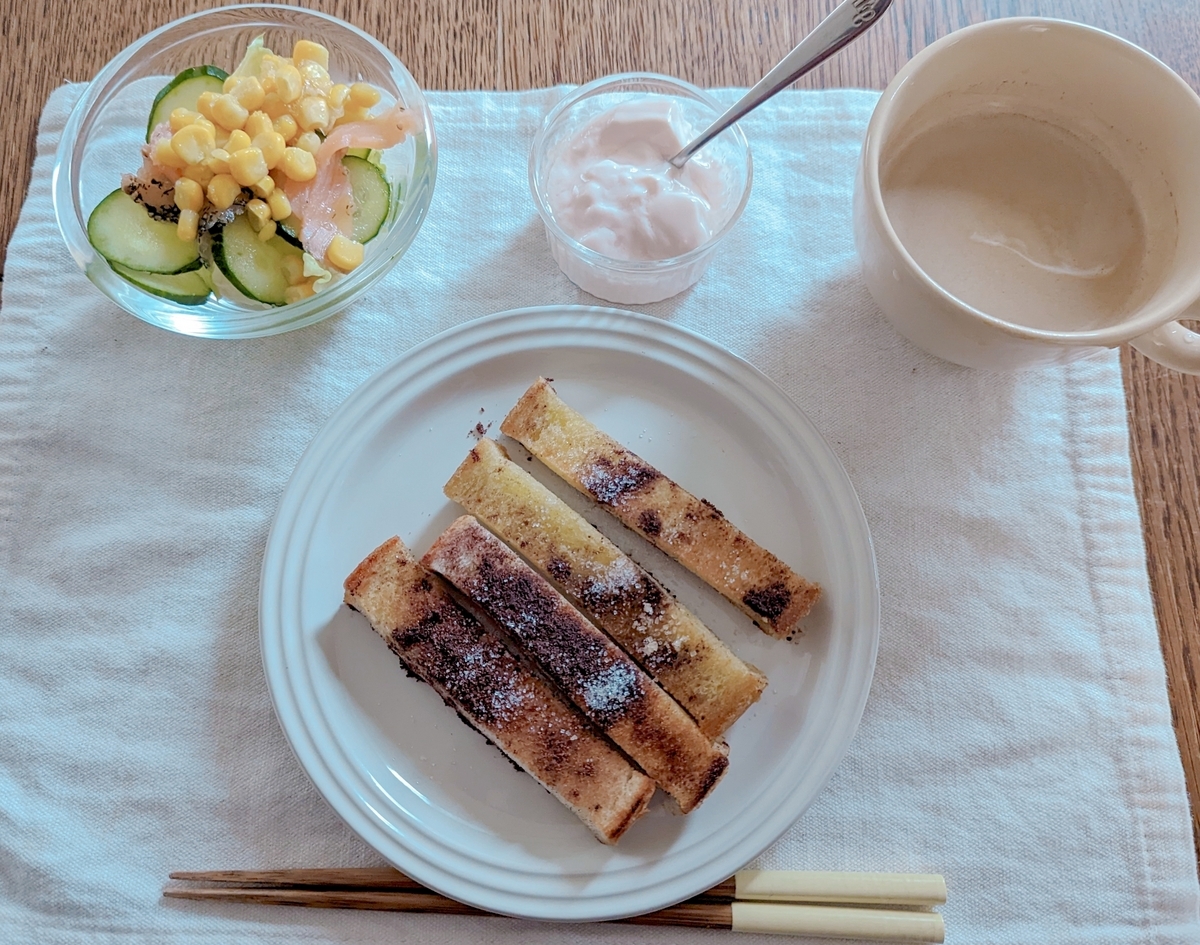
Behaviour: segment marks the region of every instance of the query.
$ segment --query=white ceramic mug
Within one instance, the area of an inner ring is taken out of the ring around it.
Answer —
[[[858,168],[854,197],[854,232],[865,280],[882,312],[901,334],[927,351],[958,364],[985,369],[1014,369],[1064,361],[1128,342],[1150,358],[1179,371],[1200,374],[1200,337],[1178,321],[1200,318],[1200,98],[1168,67],[1136,46],[1100,30],[1070,22],[1032,18],[987,21],[952,33],[924,49],[903,67],[884,92],[870,121]],[[978,107],[1017,110],[1102,142],[1120,173],[1128,177],[1148,234],[1143,264],[1153,267],[1153,282],[1129,310],[1099,326],[1078,330],[1050,321],[1051,327],[1027,327],[979,310],[936,283],[920,268],[898,237],[881,195],[881,168],[919,121],[929,122],[931,113],[945,119]]]

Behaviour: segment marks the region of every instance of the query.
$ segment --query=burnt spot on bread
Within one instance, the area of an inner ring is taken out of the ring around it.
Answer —
[[[723,519],[724,517],[723,513],[712,503],[706,499],[699,499],[700,504],[704,506],[708,513],[709,518],[714,519]]]
[[[662,521],[660,516],[657,511],[650,509],[646,509],[641,512],[638,519],[638,527],[645,534],[651,536],[655,536],[659,535],[662,529]]]
[[[702,779],[697,791],[697,804],[710,792],[726,771],[729,761],[727,755],[717,755],[709,766]]]
[[[417,588],[421,591],[427,593],[433,591],[433,586],[428,577],[422,576],[417,583]]]
[[[572,573],[571,565],[564,559],[556,556],[551,558],[547,563],[546,568],[548,573],[556,580],[563,582],[567,581],[570,577]]]
[[[657,470],[630,454],[622,453],[616,462],[605,456],[598,457],[581,473],[580,482],[589,494],[599,502],[606,505],[614,505],[624,497],[643,490],[662,476]]]
[[[775,620],[784,613],[792,599],[792,592],[783,582],[775,582],[765,587],[749,590],[743,595],[742,600],[751,610],[769,620]]]

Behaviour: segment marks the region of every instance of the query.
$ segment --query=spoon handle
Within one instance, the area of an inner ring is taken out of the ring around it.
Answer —
[[[737,102],[669,161],[674,167],[681,167],[702,147],[732,124],[831,56],[873,25],[891,4],[892,0],[844,0],[783,59]]]

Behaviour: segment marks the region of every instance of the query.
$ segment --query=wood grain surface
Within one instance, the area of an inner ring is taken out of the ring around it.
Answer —
[[[703,86],[750,85],[835,6],[835,0],[426,0],[412,4],[379,0],[330,0],[300,5],[318,8],[354,23],[389,45],[426,89],[521,89],[563,82],[578,83],[616,70],[648,70],[677,75]],[[1193,828],[1200,791],[1200,571],[1200,458],[1200,383],[1162,368],[1128,349],[1123,356],[1135,480],[1143,518],[1150,578],[1168,675],[1174,721],[1193,803]],[[145,32],[179,16],[213,5],[192,0],[74,0],[0,0],[3,30],[0,44],[1,157],[7,170],[0,180],[0,267],[28,183],[38,117],[48,94],[62,82],[88,80],[114,54]],[[909,57],[940,36],[970,23],[1003,16],[1036,15],[1073,19],[1107,29],[1146,48],[1200,89],[1200,1],[1182,0],[898,0],[875,28],[801,81],[803,87],[848,86],[882,88]]]

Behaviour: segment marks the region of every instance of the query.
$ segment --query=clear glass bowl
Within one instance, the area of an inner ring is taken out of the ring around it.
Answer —
[[[89,85],[68,119],[56,157],[52,185],[55,214],[68,249],[91,281],[121,308],[152,324],[188,335],[219,338],[246,338],[280,333],[313,324],[340,311],[389,271],[411,245],[428,211],[436,177],[436,143],[430,111],[413,77],[386,47],[362,31],[329,15],[270,3],[222,7],[179,19],[141,38],[110,61]],[[91,246],[85,233],[88,216],[102,198],[120,185],[120,174],[140,168],[146,123],[155,94],[171,78],[187,67],[211,63],[231,71],[240,61],[250,41],[259,35],[278,53],[288,56],[296,39],[316,39],[330,50],[329,71],[336,82],[368,81],[383,93],[382,108],[398,100],[420,117],[423,130],[383,153],[383,162],[394,191],[401,194],[380,234],[367,243],[364,263],[309,299],[282,306],[271,306],[231,297],[212,298],[198,306],[181,305],[141,290],[117,275]]]
[[[620,103],[649,96],[667,96],[680,104],[688,133],[697,134],[726,110],[703,90],[681,80],[653,73],[626,73],[603,77],[583,86],[561,100],[547,116],[532,145],[528,169],[530,190],[544,225],[550,251],[566,276],[582,289],[604,300],[626,304],[656,302],[680,293],[699,280],[719,246],[738,221],[749,198],[753,176],[752,157],[745,135],[736,124],[709,143],[699,154],[717,157],[729,170],[726,217],[706,243],[683,255],[661,260],[631,261],[614,259],[586,247],[567,234],[557,222],[546,195],[547,178],[557,150],[583,126],[604,111]]]

